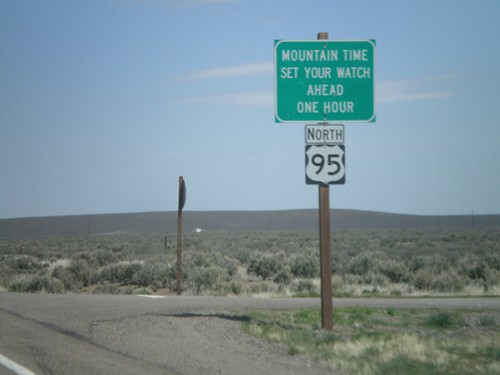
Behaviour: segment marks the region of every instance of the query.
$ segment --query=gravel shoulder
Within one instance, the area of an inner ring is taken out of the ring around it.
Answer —
[[[242,375],[263,374],[325,374],[304,358],[289,356],[282,347],[257,340],[241,331],[241,318],[232,315],[216,314],[198,314],[182,313],[170,315],[166,314],[130,317],[116,321],[107,321],[95,322],[92,331],[92,339],[104,346],[128,355],[137,355],[138,351],[141,358],[146,361],[170,368],[174,373],[185,374],[238,374]]]
[[[158,374],[236,374],[240,375],[253,374],[326,374],[325,369],[320,369],[303,356],[289,356],[283,346],[261,341],[244,333],[242,329],[242,321],[246,319],[246,312],[253,310],[286,310],[320,306],[320,299],[279,299],[196,297],[171,297],[160,299],[150,299],[134,296],[56,295],[41,295],[0,293],[0,353],[23,365],[38,374],[99,374],[135,374],[139,373]],[[486,299],[358,299],[334,300],[334,306],[411,307],[420,307],[489,309],[500,310],[500,298]]]
[[[50,295],[0,294],[0,353],[38,374],[135,374],[139,373],[156,374],[237,374],[241,375],[260,374],[326,374],[325,370],[318,369],[304,357],[292,357],[287,354],[284,347],[259,340],[244,333],[242,329],[242,322],[245,318],[236,299],[229,300],[217,308],[217,301],[209,298],[184,298],[153,300],[131,296],[124,298],[120,296]]]

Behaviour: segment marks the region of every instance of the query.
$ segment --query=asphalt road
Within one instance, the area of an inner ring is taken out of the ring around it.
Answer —
[[[241,332],[241,324],[246,312],[253,310],[296,309],[320,306],[320,299],[217,297],[170,297],[154,299],[137,296],[22,294],[10,293],[0,293],[0,354],[38,374],[184,374],[189,375],[204,374],[320,374],[325,373],[303,358],[290,357],[277,345],[262,342]],[[333,307],[359,306],[384,307],[500,310],[500,298],[391,299],[377,298],[362,299],[333,299]],[[0,366],[0,375],[13,373]]]

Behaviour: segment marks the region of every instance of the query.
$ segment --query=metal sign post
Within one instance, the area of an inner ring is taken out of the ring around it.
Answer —
[[[319,217],[320,251],[320,266],[321,290],[322,329],[333,331],[332,300],[331,262],[330,233],[330,208],[329,185],[319,185]],[[323,33],[318,33],[318,40],[328,40],[328,33],[321,32]]]
[[[345,165],[344,126],[333,122],[375,122],[374,78],[375,40],[329,41],[327,32],[319,32],[316,40],[303,41],[291,40],[275,40],[274,46],[275,58],[275,121],[279,123],[289,122],[317,122],[305,127],[305,164],[306,184],[318,184],[319,198],[319,225],[320,247],[321,292],[322,326],[325,330],[333,330],[330,231],[330,205],[329,184],[345,184]]]
[[[329,189],[329,185],[319,185],[319,217],[320,251],[320,266],[321,288],[322,328],[329,331],[333,330],[332,301],[332,284],[330,244],[330,210]]]
[[[181,175],[179,178],[179,195],[178,214],[177,237],[177,295],[181,295],[182,291],[182,210],[185,204],[186,196],[186,186],[184,180]]]

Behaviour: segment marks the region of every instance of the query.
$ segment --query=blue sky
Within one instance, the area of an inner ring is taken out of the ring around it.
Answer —
[[[376,39],[375,78],[376,123],[345,123],[346,185],[331,186],[331,207],[415,214],[500,214],[500,99],[499,80],[500,53],[498,49],[500,2],[493,0],[350,1],[232,0],[44,0],[1,0],[0,5],[0,218],[177,210],[178,176],[184,176],[187,187],[186,210],[274,210],[318,207],[316,186],[305,184],[304,125],[295,123],[274,123],[274,39],[315,40],[318,32],[327,31],[332,40]]]

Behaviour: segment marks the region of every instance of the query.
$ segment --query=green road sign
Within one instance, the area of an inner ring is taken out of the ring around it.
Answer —
[[[276,40],[275,45],[275,116],[276,122],[319,122],[350,121],[375,122],[374,103],[374,66],[375,40],[349,41],[333,41],[325,40],[303,41],[296,41]]]

